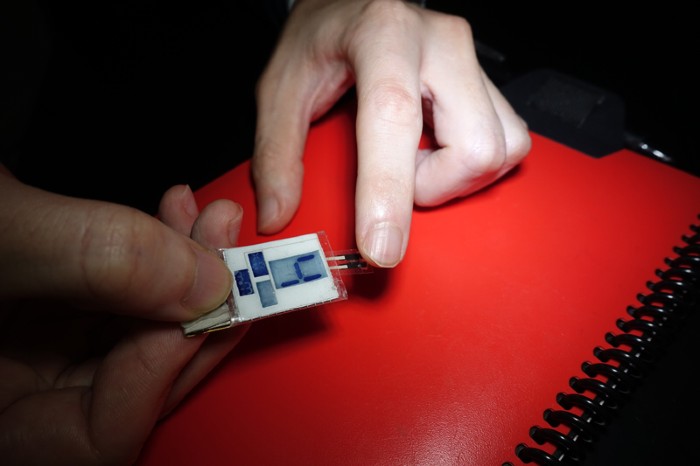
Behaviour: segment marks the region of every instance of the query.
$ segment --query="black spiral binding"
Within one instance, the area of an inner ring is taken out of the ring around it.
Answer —
[[[665,259],[666,269],[656,271],[657,281],[647,283],[649,294],[638,294],[639,305],[628,307],[627,312],[633,319],[619,319],[616,326],[623,332],[616,334],[609,332],[605,336],[608,347],[596,347],[593,352],[599,362],[584,362],[581,367],[587,378],[571,377],[569,384],[575,393],[559,393],[555,400],[563,409],[546,409],[542,415],[550,427],[532,426],[528,435],[540,446],[547,444],[556,448],[553,453],[522,443],[516,446],[515,452],[520,461],[544,466],[577,465],[583,461],[586,451],[609,424],[615,411],[621,406],[652,367],[656,356],[664,347],[684,317],[697,305],[700,294],[700,223],[689,226],[693,234],[681,236],[685,246],[672,248],[676,257]],[[572,412],[573,408],[577,408],[578,415]],[[502,466],[514,466],[511,462]],[[567,429],[563,433],[558,428]]]

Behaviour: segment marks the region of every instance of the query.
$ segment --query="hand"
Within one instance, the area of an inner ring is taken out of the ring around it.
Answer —
[[[531,142],[527,127],[479,66],[470,27],[465,19],[432,11],[398,0],[298,0],[291,12],[276,49],[259,82],[256,145],[251,165],[259,209],[258,230],[270,234],[283,228],[292,218],[300,202],[303,168],[302,156],[309,124],[329,110],[353,84],[356,88],[358,107],[356,127],[358,150],[358,173],[356,189],[356,239],[359,250],[374,266],[393,267],[401,261],[407,248],[413,205],[434,206],[483,188],[517,165],[530,149]],[[417,149],[424,123],[433,129],[437,147],[434,151]]]
[[[133,464],[157,421],[167,415],[240,340],[245,328],[185,339],[179,322],[193,318],[225,301],[232,279],[226,265],[206,248],[234,246],[242,216],[241,208],[229,200],[212,203],[199,213],[190,189],[176,185],[163,196],[158,219],[127,207],[60,196],[29,187],[0,173],[0,265],[0,323],[0,458],[7,464]]]

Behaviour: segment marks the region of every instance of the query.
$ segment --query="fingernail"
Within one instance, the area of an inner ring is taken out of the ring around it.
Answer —
[[[189,185],[185,185],[183,189],[183,208],[188,215],[192,218],[196,218],[199,214],[197,205]]]
[[[183,304],[186,308],[190,309],[198,314],[200,314],[213,310],[226,300],[232,288],[232,277],[230,271],[223,261],[213,253],[199,248],[194,248],[197,262],[196,267],[194,283],[189,295],[184,299]]]
[[[229,241],[229,246],[232,247],[236,245],[239,237],[241,226],[241,221],[243,213],[242,206],[241,208],[239,204],[238,208],[238,212],[235,217],[230,220],[227,225],[227,233]]]
[[[258,225],[259,229],[263,229],[275,220],[279,214],[279,204],[277,200],[274,196],[269,196],[264,199],[261,203],[259,207],[259,216]]]
[[[364,244],[368,245],[367,251],[371,259],[378,267],[393,267],[399,263],[402,257],[403,243],[403,234],[400,228],[394,224],[389,222],[382,222],[377,224],[370,230]]]

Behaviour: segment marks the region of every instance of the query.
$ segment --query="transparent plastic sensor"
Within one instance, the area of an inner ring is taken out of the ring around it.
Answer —
[[[333,252],[324,231],[314,233],[247,246],[219,249],[218,253],[228,266],[234,278],[234,284],[226,301],[218,308],[194,320],[182,323],[184,334],[190,336],[225,329],[244,323],[323,304],[347,299],[347,292],[341,275],[371,272],[371,268],[362,258],[356,249]]]

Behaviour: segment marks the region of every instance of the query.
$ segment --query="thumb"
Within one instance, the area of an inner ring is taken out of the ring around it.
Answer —
[[[186,321],[214,308],[225,300],[232,286],[231,274],[224,262],[213,253],[187,237],[171,229],[152,216],[128,207],[103,202],[71,198],[50,193],[24,185],[13,179],[0,175],[0,264],[0,298],[32,298],[65,300],[81,308],[102,310],[160,320]]]

